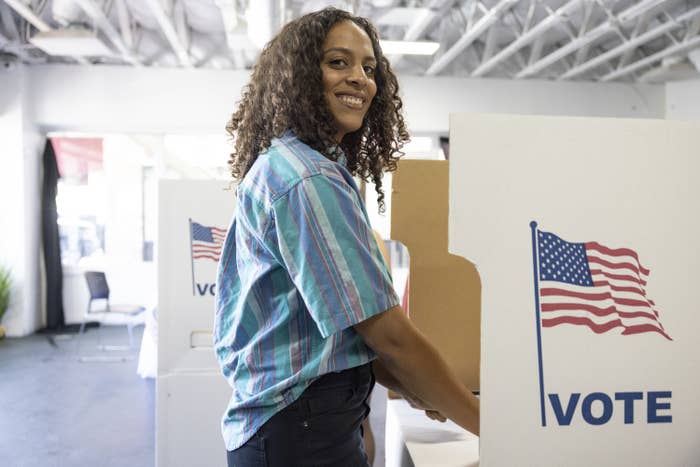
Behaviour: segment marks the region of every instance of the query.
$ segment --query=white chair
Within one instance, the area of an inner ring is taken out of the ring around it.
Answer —
[[[87,307],[79,333],[76,346],[79,354],[81,341],[87,322],[97,322],[101,325],[125,325],[128,331],[129,345],[101,345],[101,334],[98,328],[98,349],[105,351],[130,351],[134,349],[133,328],[138,325],[144,324],[144,307],[139,305],[111,305],[109,301],[110,291],[104,272],[98,271],[86,271],[85,274],[90,296]],[[94,361],[105,362],[126,361],[134,358],[134,354],[123,354],[116,356],[99,355],[85,356],[79,356],[79,362],[90,362]],[[104,306],[94,310],[92,303],[96,301],[104,302]]]

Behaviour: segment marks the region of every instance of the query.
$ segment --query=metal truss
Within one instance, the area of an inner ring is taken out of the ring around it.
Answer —
[[[420,9],[412,24],[389,27],[389,39],[410,41],[439,40],[443,47],[433,59],[405,60],[400,56],[391,58],[396,70],[406,69],[429,76],[447,74],[463,76],[520,79],[532,78],[564,80],[613,81],[642,81],[678,63],[700,70],[699,60],[693,59],[700,49],[700,0],[395,0],[391,6]],[[61,0],[78,7],[84,17],[81,24],[91,26],[113,49],[111,60],[117,59],[133,66],[149,66],[154,58],[172,52],[177,67],[206,67],[211,59],[224,58],[236,68],[244,68],[248,63],[246,55],[256,53],[246,42],[247,10],[252,4],[248,0]],[[19,37],[8,22],[25,23],[40,31],[51,31],[58,27],[45,0],[0,0],[6,34],[0,41],[0,50],[12,51],[26,61],[36,58],[26,37]],[[254,0],[269,3],[273,21],[282,22],[297,15],[305,2],[299,0]],[[355,0],[347,3],[374,20],[388,10],[372,0]],[[207,20],[194,37],[188,18],[190,14]],[[140,39],[143,27],[154,31],[147,48]],[[201,41],[203,33],[209,40],[207,50],[197,49],[196,39]],[[81,56],[71,56],[81,64],[94,64]],[[314,6],[321,7],[327,2],[316,0]],[[9,9],[17,16],[8,18]],[[43,55],[49,61],[57,59]]]
[[[471,4],[471,13],[462,37],[433,61],[426,70],[427,75],[438,75],[469,47],[478,43],[484,46],[482,61],[473,64],[465,73],[473,77],[545,78],[562,80],[581,79],[603,81],[636,79],[635,73],[655,66],[669,58],[685,59],[688,53],[700,47],[700,1],[656,0],[626,1],[602,0],[569,0],[557,2],[540,0],[520,1],[506,0],[492,1],[474,0]],[[517,19],[518,28],[513,28],[513,21],[506,21],[509,15]],[[508,28],[513,34],[503,35],[504,27]],[[523,65],[522,55],[530,57]],[[514,68],[518,70],[515,74],[507,72]]]

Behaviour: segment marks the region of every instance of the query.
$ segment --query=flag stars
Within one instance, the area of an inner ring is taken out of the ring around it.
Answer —
[[[592,284],[588,267],[588,263],[584,245],[580,243],[571,243],[561,239],[555,235],[545,232],[538,232],[540,275],[543,280],[554,280],[560,282],[587,286]]]

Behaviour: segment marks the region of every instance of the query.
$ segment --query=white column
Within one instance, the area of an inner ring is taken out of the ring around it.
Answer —
[[[41,139],[26,109],[25,68],[21,64],[0,62],[0,133],[2,169],[0,173],[0,197],[2,204],[0,211],[1,240],[0,245],[0,262],[11,268],[14,285],[11,294],[10,306],[2,321],[8,336],[22,336],[32,333],[43,325],[42,316],[40,265],[40,182]]]

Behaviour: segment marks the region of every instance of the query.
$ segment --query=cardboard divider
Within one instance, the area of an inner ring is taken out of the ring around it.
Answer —
[[[447,161],[421,160],[405,160],[399,162],[397,171],[393,174],[392,185],[391,239],[401,242],[407,247],[410,257],[409,317],[436,347],[464,384],[474,392],[480,389],[480,303],[481,285],[479,275],[474,265],[463,258],[448,253],[448,192],[449,166]]]

